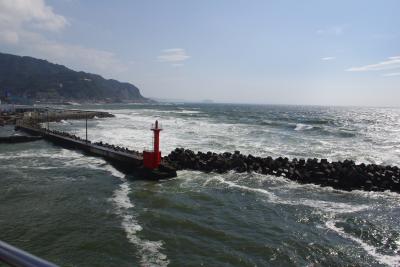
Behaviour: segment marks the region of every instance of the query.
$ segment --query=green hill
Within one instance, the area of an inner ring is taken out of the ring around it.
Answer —
[[[99,75],[83,72],[74,71],[62,65],[54,64],[47,61],[30,57],[0,53],[0,95],[3,96],[7,93],[14,99],[24,99],[33,102],[39,101],[44,102],[95,102],[99,103],[106,102],[151,102],[151,100],[143,97],[137,87],[129,83],[125,83],[110,79],[105,79]]]

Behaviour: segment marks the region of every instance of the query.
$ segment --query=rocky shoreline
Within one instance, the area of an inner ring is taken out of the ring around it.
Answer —
[[[235,171],[240,173],[247,172],[254,172],[267,175],[282,176],[294,181],[301,183],[309,183],[324,186],[330,186],[336,189],[349,191],[353,190],[376,191],[384,191],[388,190],[400,193],[400,169],[396,166],[387,166],[372,164],[357,164],[353,161],[349,160],[330,162],[326,159],[290,159],[281,157],[274,159],[270,157],[263,158],[250,155],[244,155],[237,151],[233,153],[227,152],[218,154],[211,152],[204,153],[182,148],[177,148],[163,159],[167,161],[178,170],[197,170],[207,172],[211,172],[224,173],[230,171]]]

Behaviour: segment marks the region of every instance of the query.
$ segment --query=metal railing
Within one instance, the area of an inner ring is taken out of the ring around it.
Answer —
[[[158,125],[157,129],[163,130],[161,129],[163,129],[163,125],[160,123],[158,123]],[[156,129],[156,124],[154,123],[152,123],[151,126],[150,130],[151,129],[153,129],[151,130]]]
[[[0,263],[4,263],[10,266],[19,267],[57,267],[57,265],[51,263],[35,256],[15,247],[12,246],[0,240]]]

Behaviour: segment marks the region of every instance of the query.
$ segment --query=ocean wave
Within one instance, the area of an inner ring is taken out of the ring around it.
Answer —
[[[188,114],[198,114],[203,112],[196,110],[181,110],[179,111],[175,111],[175,113]]]
[[[15,153],[16,152],[11,152],[1,153],[0,155],[0,159],[11,159],[30,158],[34,159],[39,158],[43,158],[62,159],[73,159],[77,158],[78,153],[76,152],[65,149],[60,150],[62,151],[57,151],[46,149],[40,149],[38,150],[30,149],[28,150],[27,150]]]
[[[113,175],[111,176],[117,177],[121,179],[125,178],[125,174],[123,174],[123,173],[119,171],[115,168],[108,164],[106,164],[104,168],[106,170],[110,173]]]
[[[383,264],[390,266],[400,266],[400,255],[386,255],[379,253],[375,247],[366,243],[362,240],[349,234],[345,232],[343,228],[337,227],[336,224],[340,221],[334,220],[328,220],[325,224],[326,227],[331,230],[335,232],[339,235],[356,243],[365,251],[376,260],[380,263]]]
[[[314,125],[314,129],[312,130],[318,130],[321,135],[326,136],[330,136],[348,138],[357,136],[355,131],[346,130],[338,128],[336,128],[328,126],[316,127]]]
[[[264,189],[258,188],[247,187],[247,186],[237,184],[231,181],[225,179],[221,176],[218,175],[218,176],[211,177],[210,179],[206,180],[206,181],[203,185],[205,186],[209,184],[210,182],[214,180],[227,185],[232,188],[236,188],[247,191],[259,193],[266,195],[271,202],[278,202],[278,198],[279,199],[276,195],[269,191]]]
[[[267,126],[280,127],[291,127],[293,124],[286,121],[272,120],[265,120],[265,119],[260,122],[256,123],[259,125]],[[253,124],[253,121],[248,121],[247,125],[248,124]]]
[[[297,124],[296,125],[296,126],[294,130],[297,131],[301,131],[310,130],[314,128],[312,125],[305,124],[299,123]]]
[[[111,199],[114,204],[116,208],[116,212],[122,219],[121,224],[126,233],[127,239],[139,249],[140,256],[141,266],[167,266],[170,262],[166,255],[160,252],[163,248],[163,241],[153,241],[142,239],[136,234],[143,229],[132,213],[132,209],[134,208],[134,204],[130,201],[129,197],[129,193],[131,192],[129,183],[123,178],[121,178],[122,183],[120,184],[119,188],[115,190],[112,199]]]
[[[320,125],[331,124],[334,122],[332,120],[324,119],[309,119],[301,121],[305,124],[316,124]]]
[[[270,203],[277,204],[296,206],[304,206],[320,210],[320,211],[335,214],[341,214],[359,212],[370,208],[366,205],[358,205],[350,204],[339,202],[335,202],[303,198],[299,198],[294,200],[286,199],[278,196],[272,192],[262,188],[257,188],[239,184],[229,180],[225,179],[222,176],[218,175],[210,178],[202,185],[207,186],[210,182],[215,181],[228,185],[228,187],[261,194],[266,195]]]

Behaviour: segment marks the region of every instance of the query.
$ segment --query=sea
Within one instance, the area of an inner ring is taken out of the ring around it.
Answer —
[[[44,140],[15,144],[0,144],[0,239],[61,266],[400,266],[400,194],[390,192],[342,191],[310,184],[299,184],[284,178],[254,173],[205,173],[194,171],[179,171],[176,178],[157,182],[143,180],[140,176],[125,175],[103,159],[54,145]],[[359,162],[400,166],[400,108],[334,107],[267,105],[209,104],[112,104],[77,106],[73,108],[107,111],[113,113],[115,118],[96,118],[88,121],[88,138],[93,141],[101,141],[141,151],[152,146],[151,124],[157,119],[162,125],[161,144],[162,155],[166,155],[179,146],[196,151],[231,152],[238,150],[245,154],[264,157],[313,158],[326,158],[331,161],[350,159]],[[49,127],[85,137],[85,121],[69,120],[50,123]],[[0,127],[0,135],[16,134],[11,126]]]

